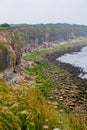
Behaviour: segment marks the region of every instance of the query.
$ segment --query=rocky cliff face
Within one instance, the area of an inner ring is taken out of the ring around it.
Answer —
[[[16,30],[12,29],[2,29],[4,30],[0,30],[0,72],[4,72],[6,70],[15,71],[15,69],[16,65],[20,63],[21,55],[21,44],[18,37]]]
[[[42,45],[44,42],[59,43],[60,41],[64,41],[69,39],[73,39],[74,38],[83,36],[83,37],[87,36],[87,26],[78,25],[60,24],[47,24],[45,25],[42,24],[38,25],[23,25],[15,26],[11,28],[11,27],[7,29],[0,29],[0,72],[5,71],[3,70],[8,70],[15,71],[15,67],[20,63],[21,59],[22,51],[26,51],[25,52],[38,47],[38,45]]]
[[[80,36],[84,37],[87,36],[87,26],[79,25],[62,24],[40,24],[38,25],[20,25],[15,27],[16,31],[17,31],[22,45],[23,45],[23,48],[26,52],[27,48],[29,50],[30,48],[30,50],[37,47],[38,45],[42,45],[45,41],[46,42],[58,43],[62,41],[66,41],[70,39],[74,39],[78,37],[82,37]]]

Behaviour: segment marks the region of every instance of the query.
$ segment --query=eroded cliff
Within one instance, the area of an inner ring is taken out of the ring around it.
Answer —
[[[10,28],[8,29],[4,29],[0,30],[0,72],[4,72],[5,70],[14,71],[15,71],[15,69],[16,65],[20,63],[21,55],[21,44],[16,31],[15,29]]]

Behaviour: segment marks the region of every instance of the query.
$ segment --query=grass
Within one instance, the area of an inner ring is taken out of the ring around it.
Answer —
[[[48,126],[48,130],[53,130],[54,128],[58,128],[61,130],[86,130],[87,127],[85,125],[84,127],[84,122],[81,121],[79,117],[75,117],[71,115],[69,115],[64,112],[60,112],[55,109],[53,104],[49,101],[44,98],[46,97],[43,97],[40,91],[36,87],[32,87],[28,85],[22,84],[21,89],[20,89],[16,91],[9,87],[4,81],[0,80],[0,129],[3,130],[44,130],[43,126]]]
[[[51,91],[50,91],[52,87],[56,87],[56,85],[46,73],[46,71],[56,71],[49,63],[45,62],[44,61],[42,56],[47,53],[52,52],[52,48],[51,50],[47,50],[37,51],[27,55],[24,57],[28,60],[32,60],[34,63],[32,67],[30,68],[26,68],[26,70],[25,70],[28,74],[32,74],[35,77],[37,85],[35,86],[31,86],[27,84],[23,84],[23,81],[20,85],[19,83],[19,88],[16,90],[12,89],[11,86],[7,85],[4,81],[0,79],[0,129],[3,130],[43,130],[48,127],[48,130],[53,130],[54,128],[58,128],[61,130],[87,130],[87,126],[85,122],[84,121],[83,117],[76,116],[70,113],[66,113],[63,109],[63,111],[60,111],[60,106],[61,105],[57,104],[57,109],[53,106],[55,106],[55,99],[51,102],[48,100],[51,95]],[[61,47],[60,45],[59,50]]]
[[[42,57],[46,54],[56,51],[64,50],[68,48],[68,47],[71,48],[75,46],[78,46],[84,43],[75,43],[77,44],[73,44],[69,45],[71,44],[62,45],[57,47],[52,50],[53,49],[44,50],[36,51],[32,53],[28,54],[25,56],[23,57],[27,60],[33,61],[34,63],[32,67],[30,68],[26,68],[26,72],[29,74],[34,76],[36,80],[37,86],[35,87],[38,87],[43,95],[44,96],[45,96],[48,100],[50,96],[52,96],[51,90],[52,88],[56,88],[56,83],[53,82],[52,78],[49,77],[46,72],[54,72],[52,71],[56,72],[57,68],[48,62],[49,61],[45,62],[47,61],[42,59],[45,59]],[[84,117],[79,116],[79,113],[78,116],[73,115],[70,113],[64,112],[62,116],[62,114],[60,115],[61,121],[64,123],[63,126],[59,129],[64,130],[84,130],[84,129],[86,130],[87,128],[86,122],[84,121]],[[58,103],[58,112],[60,109],[64,109],[63,103],[62,105],[59,101]],[[68,72],[64,71],[64,73],[61,73],[61,74],[70,76]],[[62,71],[58,70],[60,74],[60,72]],[[52,100],[55,101],[55,98]],[[58,82],[60,82],[59,80]]]
[[[37,50],[33,52],[23,56],[26,60],[29,60],[34,62],[40,60],[42,60],[44,55],[58,51],[68,50],[66,49],[70,48],[74,48],[73,47],[87,44],[87,39],[83,40],[85,41],[81,41],[71,44],[73,43],[70,43],[59,45],[53,48],[44,49],[42,50]]]
[[[39,90],[35,88],[31,88],[30,86],[26,85],[22,86],[21,90],[17,91],[12,90],[9,86],[7,86],[4,82],[0,80],[0,126],[2,130],[6,129],[7,130],[41,130],[44,125],[49,125],[49,129],[51,129],[58,126],[57,122],[58,120],[58,115],[57,111],[54,111],[54,109],[50,102],[46,101],[46,99],[40,94]],[[48,122],[44,121],[47,119],[50,121]]]
[[[26,72],[31,75],[35,76],[36,82],[37,83],[37,87],[39,87],[41,91],[42,91],[44,96],[47,98],[50,98],[48,97],[52,94],[51,93],[50,89],[55,86],[56,88],[56,84],[54,84],[51,80],[44,72],[52,69],[46,62],[45,64],[42,60],[42,62],[39,62],[36,64],[31,68],[26,68]]]

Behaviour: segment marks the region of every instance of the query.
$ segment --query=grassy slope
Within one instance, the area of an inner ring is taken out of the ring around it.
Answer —
[[[53,130],[54,128],[58,128],[61,130],[87,130],[87,126],[85,124],[83,120],[78,117],[75,117],[75,116],[71,114],[67,114],[66,112],[55,109],[55,106],[57,106],[60,110],[60,107],[62,107],[62,104],[58,104],[56,105],[55,100],[51,101],[55,103],[51,103],[51,102],[45,98],[49,98],[49,97],[51,94],[50,88],[52,87],[56,87],[56,83],[55,85],[52,80],[44,72],[49,71],[47,70],[54,71],[53,66],[49,65],[51,64],[44,63],[42,56],[45,53],[47,53],[54,50],[45,50],[41,51],[37,51],[31,54],[24,56],[29,60],[33,60],[34,62],[34,66],[31,67],[33,68],[28,68],[26,69],[27,73],[29,73],[35,76],[36,78],[37,86],[33,87],[26,84],[20,84],[19,87],[21,89],[14,91],[16,90],[11,89],[11,87],[7,85],[6,84],[4,81],[0,80],[0,129],[3,130],[42,130],[44,129],[43,126],[47,126],[49,127],[48,130]],[[63,46],[62,46],[58,49],[63,48]],[[66,45],[64,45],[64,47],[65,48]]]
[[[25,59],[30,60],[32,60],[35,64],[30,68],[26,68],[27,73],[31,74],[31,75],[35,76],[37,84],[37,85],[45,97],[48,99],[52,96],[53,97],[52,91],[51,90],[57,87],[56,84],[57,83],[54,83],[52,79],[47,75],[48,71],[49,73],[54,72],[55,74],[58,70],[59,73],[63,72],[57,69],[61,69],[59,68],[57,68],[51,64],[47,61],[47,62],[43,60],[43,55],[48,54],[46,53],[50,53],[57,50],[57,51],[65,49],[67,49],[67,47],[73,47],[77,45],[77,46],[83,44],[82,42],[80,43],[74,44],[68,45],[70,44],[64,45],[59,46],[52,50],[45,50],[33,52],[32,54],[29,54],[25,56]],[[87,126],[85,122],[83,124],[83,117],[81,120],[81,116],[80,118],[78,114],[79,119],[78,119],[70,114],[69,113],[68,118],[67,127],[70,127],[66,129],[70,129],[77,130],[83,129],[81,130],[86,129],[87,129]],[[58,101],[58,109],[62,109],[65,107],[62,105],[63,104]],[[61,74],[66,75],[67,75],[67,78],[71,76],[70,75],[67,71],[64,71],[65,72]],[[72,117],[75,121],[75,122],[73,121],[71,125],[70,121],[71,123],[71,119]],[[55,98],[53,98],[53,101],[55,101]],[[58,81],[59,83],[61,82],[59,81]]]
[[[22,89],[16,92],[13,90],[8,86],[6,84],[4,81],[0,80],[0,129],[3,130],[43,130],[43,126],[47,126],[50,128],[47,130],[53,130],[55,127],[60,129],[61,130],[86,130],[86,126],[85,126],[83,121],[78,119],[80,118],[79,117],[75,118],[74,116],[66,114],[64,111],[57,111],[54,107],[54,106],[51,102],[46,100],[41,94],[39,90],[35,88],[31,88],[30,86],[26,85],[22,85]]]
[[[48,101],[40,94],[39,90],[35,88],[31,88],[30,86],[26,85],[19,86],[22,87],[21,90],[18,91],[18,89],[16,92],[10,88],[10,87],[6,85],[6,83],[1,80],[0,81],[0,129],[3,130],[22,130],[41,130],[44,125],[48,125],[49,127],[49,129],[53,129],[54,127],[58,127],[58,123],[57,123],[60,118],[60,113],[56,112],[52,104]]]
[[[20,89],[18,92],[18,89],[15,93],[14,89],[13,91],[9,86],[8,87],[4,81],[0,80],[0,129],[3,130],[44,130],[43,127],[43,126],[47,126],[49,127],[48,130],[53,130],[53,128],[58,128],[61,130],[82,130],[82,129],[86,130],[84,123],[77,117],[76,119],[74,116],[66,114],[65,112],[59,112],[55,109],[53,104],[49,101],[48,101],[41,95],[40,91],[36,88],[31,88],[30,86],[26,85],[22,85],[21,91]]]

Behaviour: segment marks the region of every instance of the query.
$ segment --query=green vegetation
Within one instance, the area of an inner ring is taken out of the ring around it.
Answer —
[[[2,24],[1,23],[0,28],[6,28],[10,27],[10,25],[6,23]]]
[[[13,90],[9,87],[2,81],[0,79],[0,129],[5,130],[3,129],[10,130],[37,130],[41,130],[44,125],[49,125],[49,129],[51,129],[55,127],[58,127],[57,120],[58,122],[58,115],[57,111],[54,111],[54,109],[50,102],[46,101],[44,97],[42,97],[38,89],[30,87],[31,86],[26,85],[22,85],[20,90],[15,91]],[[47,123],[46,121],[47,118]]]
[[[51,71],[52,69],[50,65],[45,62],[41,61],[43,62],[38,62],[31,68],[26,68],[27,72],[31,75],[35,76],[37,85],[37,87],[39,87],[44,96],[49,99],[49,98],[51,94],[51,90],[50,92],[51,88],[56,87],[56,84],[52,82],[50,78],[45,74],[45,71],[49,71],[47,70]]]
[[[26,68],[26,72],[33,75],[35,78],[36,82],[36,86],[31,86],[27,84],[23,83],[23,81],[19,84],[17,85],[20,86],[16,89],[12,89],[11,86],[7,85],[4,81],[0,79],[0,129],[3,130],[46,130],[44,129],[53,130],[54,128],[58,128],[61,130],[87,130],[87,126],[85,122],[84,121],[84,117],[79,117],[79,115],[75,115],[71,113],[68,113],[64,110],[62,110],[63,108],[62,104],[60,104],[54,99],[53,98],[52,102],[48,100],[51,95],[52,95],[51,90],[51,88],[55,88],[57,86],[47,74],[47,72],[51,72],[56,71],[56,67],[53,66],[44,60],[44,55],[51,52],[62,49],[67,49],[67,47],[71,47],[71,45],[67,44],[69,45],[62,45],[57,47],[53,49],[42,50],[33,52],[23,57],[27,59],[28,60],[30,60],[34,62],[31,68]],[[72,44],[72,46],[75,46],[75,44]]]
[[[57,45],[56,47],[52,48],[45,49],[41,50],[37,50],[24,56],[25,59],[28,60],[35,62],[37,62],[44,59],[42,58],[47,54],[53,53],[53,52],[67,50],[69,48],[70,49],[71,47],[71,49],[76,46],[78,47],[78,46],[87,44],[87,39],[82,40],[84,41],[79,41],[74,43],[70,43],[68,42],[67,44]]]
[[[72,116],[74,115],[69,115],[62,111],[63,112],[58,112],[54,107],[54,106],[51,102],[46,100],[42,95],[41,93],[37,88],[29,86],[29,85],[22,84],[22,86],[20,85],[21,88],[15,91],[8,86],[6,84],[4,81],[0,80],[0,129],[3,130],[44,130],[44,127],[47,126],[48,128],[48,130],[53,130],[54,128],[58,128],[61,130],[86,130],[87,128],[84,124],[84,121],[80,119],[82,118],[76,117]]]

